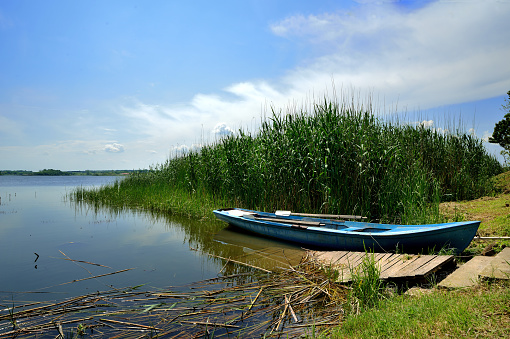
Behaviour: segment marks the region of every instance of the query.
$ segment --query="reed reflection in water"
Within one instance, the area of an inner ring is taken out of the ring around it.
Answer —
[[[0,175],[0,194],[2,201],[0,210],[0,301],[15,302],[60,299],[92,292],[145,284],[144,289],[150,290],[172,286],[179,286],[214,277],[252,271],[251,267],[229,262],[221,258],[228,258],[271,270],[297,262],[302,249],[287,244],[234,231],[214,219],[202,221],[137,211],[105,209],[96,209],[92,206],[72,203],[66,197],[72,186],[85,185],[75,177],[52,178],[51,184],[44,180],[16,178],[15,183]],[[91,178],[87,185],[94,185],[96,178]],[[98,177],[102,183],[106,179]]]

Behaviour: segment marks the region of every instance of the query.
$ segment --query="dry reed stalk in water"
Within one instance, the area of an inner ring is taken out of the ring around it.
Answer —
[[[199,321],[180,321],[180,323],[185,323],[198,325],[211,326],[216,327],[235,328],[242,328],[239,326],[235,325],[231,325],[220,323],[203,322]]]
[[[112,275],[124,272],[135,269],[133,268],[128,268],[130,269],[125,269],[118,271],[100,275],[93,276],[85,278],[75,280],[60,284],[54,286],[59,286],[67,284],[81,281],[98,278],[101,277]]]
[[[226,258],[208,253],[208,255],[214,257],[219,258],[225,260],[232,262],[242,265],[257,269],[267,273],[271,273],[273,272],[259,267],[242,262],[234,260],[230,258]]]
[[[250,311],[255,303],[259,297],[261,293],[262,292],[264,287],[261,287],[261,288],[255,298],[252,302],[248,308],[248,311]]]
[[[285,299],[285,300],[289,307],[289,309],[293,318],[296,323],[299,322],[294,311],[290,302],[290,300],[286,294]]]
[[[161,329],[156,328],[152,326],[148,326],[134,323],[120,321],[109,319],[102,318],[98,320],[105,322],[108,322],[121,325],[128,326],[138,327],[146,329],[156,330],[161,331]]]

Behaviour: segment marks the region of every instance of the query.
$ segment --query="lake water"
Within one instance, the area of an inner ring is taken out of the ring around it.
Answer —
[[[76,187],[95,187],[123,179],[118,177],[84,176],[0,176],[0,305],[45,300],[56,300],[97,291],[142,285],[144,289],[152,290],[173,286],[182,286],[193,282],[248,270],[246,266],[229,263],[215,256],[234,259],[270,269],[296,262],[301,253],[299,248],[283,243],[238,232],[215,220],[201,221],[130,211],[95,210],[87,205],[76,205],[66,196]],[[90,277],[104,275],[98,278]]]

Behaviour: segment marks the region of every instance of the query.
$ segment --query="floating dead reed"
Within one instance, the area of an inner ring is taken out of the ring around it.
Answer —
[[[141,291],[139,287],[93,293],[53,303],[36,303],[2,308],[0,312],[0,338],[35,335],[39,338],[72,337],[77,336],[128,338],[157,337],[173,338],[236,337],[248,338],[261,337],[295,337],[321,330],[325,330],[342,322],[344,314],[343,307],[348,301],[349,288],[337,283],[327,275],[322,267],[305,258],[301,263],[275,273],[266,273],[255,268],[252,272],[219,277],[184,286],[155,291]]]

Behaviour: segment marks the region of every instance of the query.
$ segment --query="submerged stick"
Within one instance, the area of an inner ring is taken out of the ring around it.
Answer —
[[[60,253],[64,255],[67,259],[65,260],[69,260],[73,262],[78,266],[82,268],[88,272],[93,279],[94,276],[92,272],[91,272],[87,269],[79,264],[77,263],[80,262],[81,262],[94,265],[110,268],[110,267],[98,264],[96,264],[84,261],[76,260],[74,260],[68,257],[63,251],[59,250]],[[115,289],[113,286],[109,286],[103,283],[104,285],[109,287]]]
[[[267,270],[260,267],[259,267],[242,262],[238,261],[228,258],[226,258],[212,254],[208,253],[208,255],[214,257],[229,261],[242,265],[257,269],[263,271],[267,273],[272,273],[272,271]]]
[[[8,319],[12,316],[18,318],[24,315],[38,311],[44,310],[50,308],[63,305],[72,303],[83,299],[88,297],[90,295],[84,295],[67,300],[60,302],[52,304],[25,310],[22,310],[12,314],[8,314],[0,316],[0,320]]]
[[[289,299],[287,295],[285,295],[285,300],[289,307],[289,309],[293,318],[296,323],[299,322],[297,317],[292,307]]]
[[[115,274],[120,273],[134,269],[135,268],[128,268],[130,269],[126,269],[110,273],[99,275],[89,277],[75,280],[64,283],[55,286],[59,286],[71,283],[87,280],[97,278],[111,275]]]
[[[120,321],[109,319],[102,318],[98,320],[105,322],[108,322],[121,325],[137,327],[147,329],[152,329],[160,331],[162,330],[153,326],[149,326],[133,323]]]
[[[236,325],[232,325],[220,323],[213,323],[206,321],[208,322],[194,321],[180,321],[180,323],[185,323],[197,325],[212,326],[216,327],[235,328],[241,328],[241,327]]]
[[[285,302],[284,309],[282,313],[279,318],[279,320],[275,328],[275,331],[279,331],[280,326],[285,317],[285,315],[289,305],[287,302]]]
[[[259,291],[255,298],[252,302],[248,308],[248,311],[250,311],[259,297],[264,287],[262,287]]]
[[[84,263],[97,266],[103,267],[111,269],[111,267],[105,265],[99,264],[94,263],[85,261],[72,259],[68,258],[61,258],[64,260],[68,260],[68,261]]]

